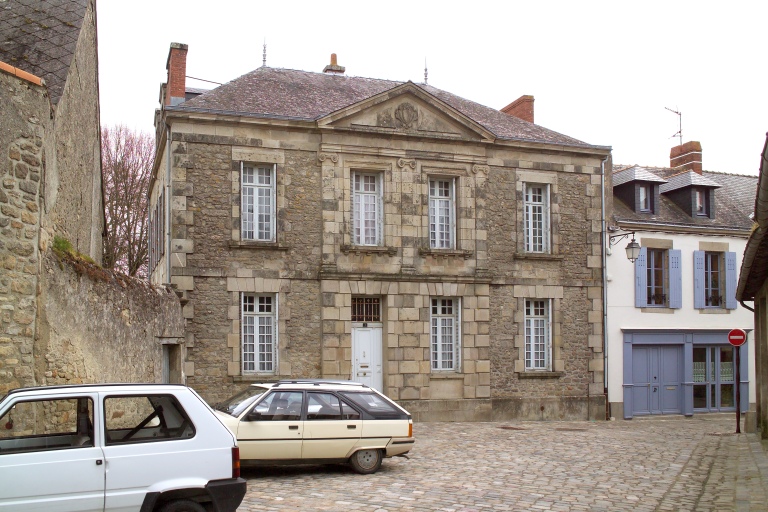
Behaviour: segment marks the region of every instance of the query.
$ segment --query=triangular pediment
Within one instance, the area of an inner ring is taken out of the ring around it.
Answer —
[[[422,137],[434,137],[481,141],[491,141],[496,138],[490,131],[471,119],[411,82],[404,84],[330,114],[318,120],[318,126],[322,128],[345,129],[359,131],[397,133]]]

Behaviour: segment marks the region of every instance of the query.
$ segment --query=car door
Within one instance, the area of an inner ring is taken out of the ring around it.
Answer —
[[[262,400],[241,417],[237,427],[237,436],[241,460],[288,460],[301,458],[302,439],[304,423],[301,418],[303,409],[304,397],[303,391],[289,391],[273,390]]]
[[[361,438],[362,422],[359,412],[332,393],[307,392],[307,410],[302,449],[302,459],[323,459],[346,458],[352,449]]]
[[[91,396],[19,399],[0,414],[0,484],[0,511],[16,512],[49,510],[65,512],[102,511],[104,506],[104,492],[105,470],[103,453],[93,429],[94,411],[94,401]]]

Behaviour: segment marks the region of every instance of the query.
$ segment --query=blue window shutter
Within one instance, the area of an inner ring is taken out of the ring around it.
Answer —
[[[726,270],[726,282],[725,286],[726,304],[726,309],[737,309],[737,303],[735,295],[737,283],[736,252],[725,252]]]
[[[699,309],[704,308],[706,303],[705,298],[705,251],[694,251],[694,308]]]
[[[647,248],[643,247],[640,251],[640,255],[635,262],[635,307],[641,308],[647,306],[647,265],[646,261],[647,257]]]
[[[669,308],[679,309],[682,308],[682,283],[681,260],[681,251],[671,249],[668,251],[669,259]]]

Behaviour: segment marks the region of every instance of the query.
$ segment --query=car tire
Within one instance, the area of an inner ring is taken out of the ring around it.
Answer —
[[[380,468],[382,461],[382,455],[381,450],[373,449],[368,449],[364,450],[359,450],[353,454],[349,461],[355,471],[361,474],[373,474]]]
[[[206,509],[200,504],[194,501],[188,500],[177,500],[168,503],[161,508],[159,512],[206,512]]]

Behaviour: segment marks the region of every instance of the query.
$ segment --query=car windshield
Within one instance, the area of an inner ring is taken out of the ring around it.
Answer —
[[[256,386],[249,386],[248,388],[226,400],[220,402],[215,405],[214,409],[237,417],[259,397],[267,391],[267,388]]]

